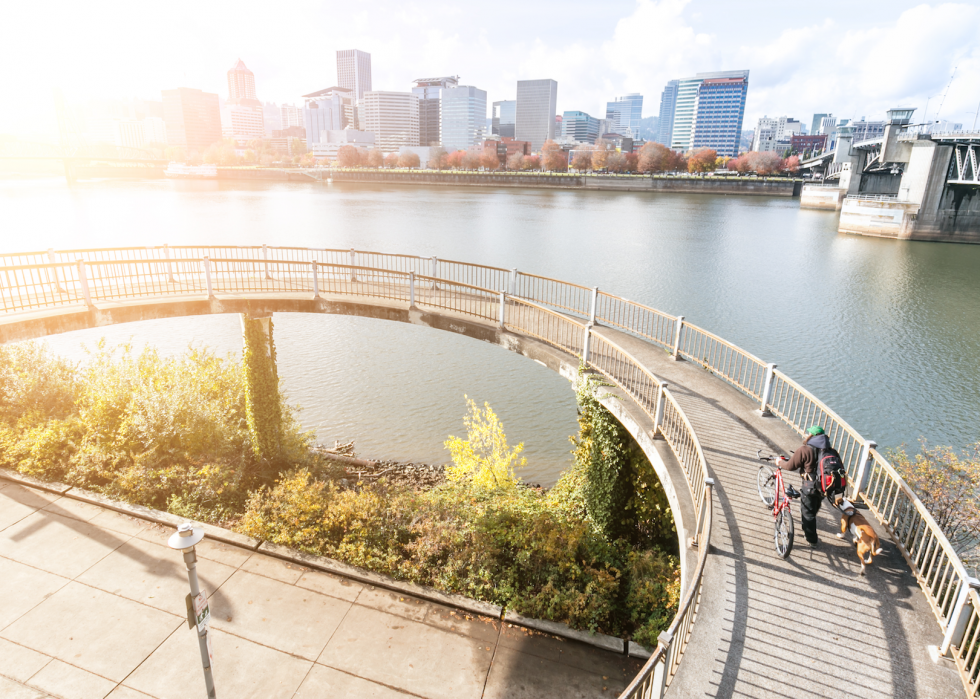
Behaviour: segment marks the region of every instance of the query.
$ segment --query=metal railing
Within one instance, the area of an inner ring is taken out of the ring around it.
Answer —
[[[90,307],[101,301],[162,296],[269,293],[366,297],[444,310],[492,322],[536,338],[579,358],[629,395],[653,421],[684,469],[698,512],[698,541],[706,541],[710,525],[710,480],[696,434],[666,387],[607,333],[596,332],[596,323],[636,336],[668,350],[674,357],[696,362],[757,402],[763,415],[773,414],[801,435],[809,425],[821,424],[846,463],[854,498],[861,497],[894,538],[925,593],[944,635],[942,651],[954,657],[969,695],[980,698],[980,603],[977,580],[971,578],[942,530],[901,477],[875,447],[822,402],[776,368],[723,339],[676,317],[595,289],[511,270],[427,257],[348,250],[246,246],[161,246],[36,252],[0,256],[0,306],[6,315],[62,307]],[[685,647],[700,596],[705,547],[702,551],[696,575],[663,642],[624,697],[650,697],[650,686],[668,686]],[[662,663],[662,677],[654,679],[657,663]]]

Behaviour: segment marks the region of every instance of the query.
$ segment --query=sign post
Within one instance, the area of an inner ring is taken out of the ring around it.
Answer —
[[[216,696],[212,674],[212,666],[213,656],[211,648],[210,627],[210,611],[206,592],[200,589],[196,566],[197,561],[195,547],[204,537],[203,530],[193,528],[191,524],[185,523],[178,527],[177,532],[169,538],[168,544],[172,549],[182,551],[185,564],[187,568],[190,587],[190,593],[186,599],[189,626],[197,629],[208,699],[215,699]]]

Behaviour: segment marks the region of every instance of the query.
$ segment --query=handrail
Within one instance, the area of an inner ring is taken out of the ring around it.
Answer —
[[[352,250],[257,246],[163,246],[48,251],[0,255],[0,312],[7,314],[94,303],[107,298],[187,295],[206,293],[278,291],[364,295],[446,309],[486,320],[498,320],[502,326],[532,335],[584,360],[588,366],[610,378],[650,416],[683,467],[699,513],[698,538],[706,537],[704,512],[711,512],[709,478],[697,436],[668,390],[642,364],[609,337],[595,331],[594,322],[602,322],[673,351],[675,357],[693,360],[758,402],[763,414],[773,414],[800,434],[811,424],[822,425],[847,465],[855,497],[862,497],[895,539],[925,593],[944,635],[943,651],[953,655],[969,695],[979,697],[980,601],[973,581],[937,522],[876,447],[815,396],[771,365],[731,343],[678,317],[588,287],[506,269],[417,256]],[[653,656],[665,662],[664,687],[670,681],[683,645],[672,642]],[[675,625],[687,614],[694,615],[682,604]],[[2,264],[27,259],[33,264]],[[352,264],[359,259],[371,261],[371,265]],[[696,594],[692,585],[684,600]],[[700,571],[694,584],[700,587]]]

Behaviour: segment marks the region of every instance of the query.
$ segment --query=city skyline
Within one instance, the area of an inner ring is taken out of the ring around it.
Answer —
[[[752,86],[745,109],[746,125],[766,114],[789,114],[805,120],[813,113],[828,112],[854,117],[881,118],[885,110],[902,103],[918,107],[916,119],[937,117],[972,125],[979,98],[975,86],[980,84],[980,43],[968,29],[980,22],[980,8],[970,4],[863,3],[860,9],[831,1],[805,13],[784,12],[781,23],[758,16],[755,23],[736,18],[727,24],[719,20],[717,0],[640,0],[636,2],[612,2],[587,33],[558,19],[508,40],[495,36],[492,16],[470,41],[464,35],[469,12],[433,1],[425,5],[447,11],[443,28],[418,31],[418,21],[399,11],[370,13],[335,3],[320,3],[312,14],[331,12],[344,18],[312,47],[294,38],[284,40],[271,27],[260,34],[245,13],[238,13],[219,36],[182,41],[180,51],[172,51],[169,20],[149,29],[144,41],[120,38],[113,21],[98,10],[59,24],[73,26],[51,55],[8,77],[7,108],[0,110],[0,133],[46,130],[54,123],[51,88],[63,87],[70,102],[94,97],[159,99],[160,90],[188,86],[225,96],[225,70],[239,56],[255,74],[263,102],[287,103],[330,82],[334,52],[355,47],[372,55],[374,90],[409,91],[417,75],[462,75],[465,82],[488,91],[488,102],[514,99],[517,80],[551,77],[562,86],[556,111],[578,110],[601,116],[607,101],[634,92],[644,95],[644,117],[657,116],[660,95],[667,81],[683,75],[745,67],[753,72]],[[10,66],[35,42],[36,8],[14,7],[10,22],[27,29],[0,48]],[[194,39],[201,29],[181,27],[179,34]],[[532,7],[530,17],[537,18],[541,11]],[[890,61],[879,62],[885,48]],[[217,17],[221,2],[210,11]]]

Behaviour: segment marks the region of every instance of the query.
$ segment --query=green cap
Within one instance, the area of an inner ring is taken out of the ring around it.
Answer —
[[[807,429],[807,434],[814,436],[818,435],[825,434],[825,432],[823,428],[817,425],[814,425]]]

